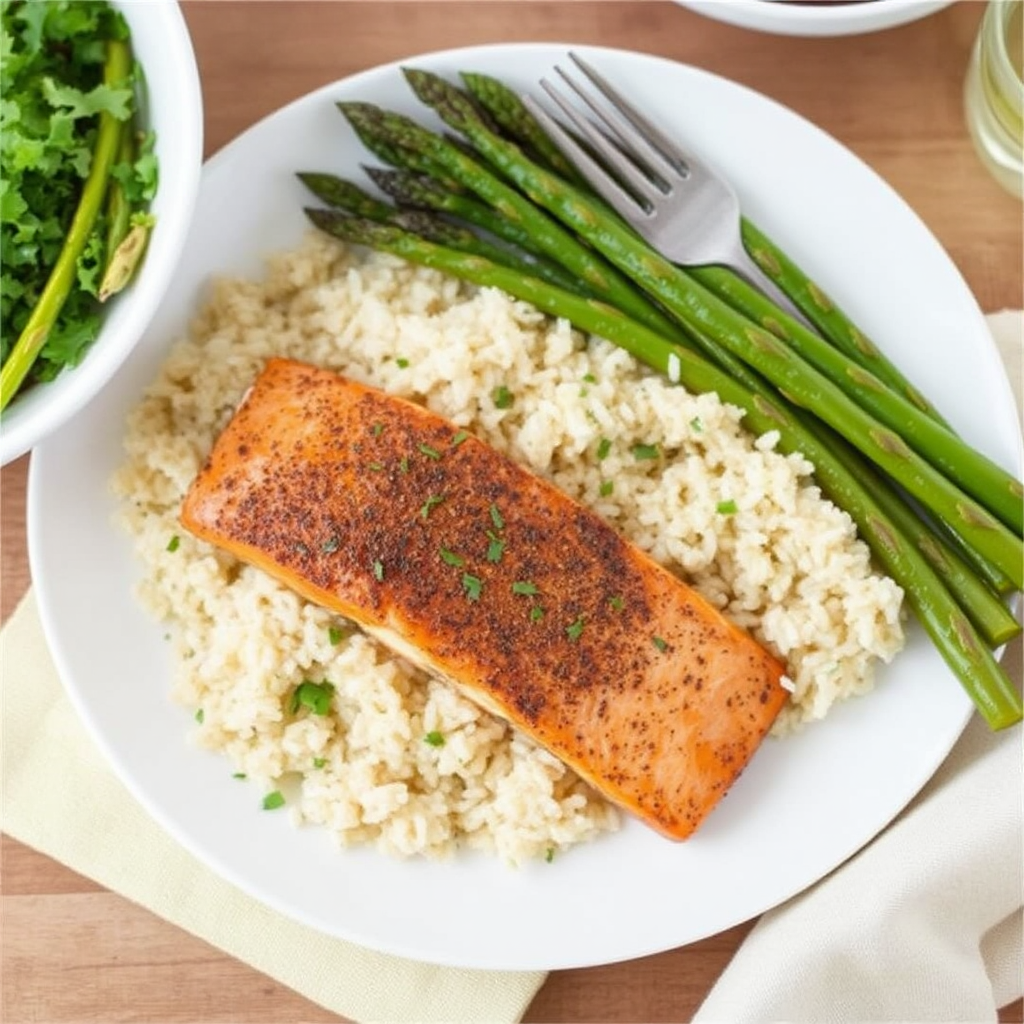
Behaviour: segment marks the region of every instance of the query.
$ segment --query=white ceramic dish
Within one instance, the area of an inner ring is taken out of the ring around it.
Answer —
[[[127,540],[112,528],[108,479],[121,459],[122,423],[213,275],[259,273],[263,255],[297,242],[307,227],[301,209],[310,199],[294,178],[295,169],[322,169],[353,175],[367,158],[334,105],[341,98],[368,100],[425,117],[394,65],[370,71],[308,95],[253,127],[207,164],[183,265],[146,337],[97,403],[38,449],[31,464],[29,506],[31,568],[47,637],[70,697],[122,780],[163,826],[206,864],[267,904],[310,925],[371,947],[434,962],[482,968],[561,968],[631,958],[691,942],[748,919],[808,886],[866,843],[910,800],[947,754],[971,712],[969,701],[920,631],[882,676],[876,693],[838,708],[828,720],[785,742],[769,741],[696,838],[676,845],[631,820],[621,832],[547,862],[513,871],[479,854],[440,863],[392,860],[368,848],[338,852],[318,830],[296,831],[282,815],[262,813],[258,794],[232,778],[224,761],[187,745],[190,716],[170,704],[168,655],[160,627],[149,620],[131,595],[135,570]],[[911,374],[967,438],[1006,465],[1020,466],[1019,440],[1011,391],[980,312],[954,265],[907,205],[870,170],[828,136],[780,106],[744,88],[692,68],[638,54],[582,48],[581,52],[691,146],[729,172],[750,215],[818,279]],[[405,61],[454,75],[460,68],[488,72],[528,88],[566,54],[564,45],[523,45],[453,51]],[[683,124],[677,112],[688,107],[716,114]],[[770,147],[778,159],[765,163],[758,156]]]
[[[675,0],[681,5],[711,18],[737,26],[770,33],[799,36],[837,36],[859,34],[891,28],[922,18],[950,5],[954,0],[828,0],[822,3],[812,3],[807,0]]]
[[[199,76],[187,27],[176,0],[124,0],[117,4],[131,28],[133,53],[144,69],[146,83],[144,121],[156,131],[155,153],[159,162],[159,188],[150,209],[157,221],[141,268],[128,288],[109,302],[100,333],[79,365],[65,371],[54,380],[17,395],[4,411],[0,423],[0,466],[20,456],[72,417],[94,397],[109,380],[147,328],[160,303],[180,257],[186,239],[198,189],[203,155],[203,111]]]

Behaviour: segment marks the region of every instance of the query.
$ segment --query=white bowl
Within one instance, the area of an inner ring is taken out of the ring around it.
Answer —
[[[198,71],[188,30],[176,0],[119,0],[113,4],[122,11],[131,29],[133,52],[145,74],[143,122],[155,130],[160,182],[150,210],[157,219],[145,258],[134,281],[119,295],[110,300],[99,335],[79,365],[64,371],[53,381],[35,386],[15,397],[0,418],[0,466],[16,459],[75,415],[108,381],[142,335],[155,312],[178,263],[191,221],[201,172],[203,145],[203,108]]]
[[[746,28],[770,33],[800,36],[834,36],[866,33],[896,26],[927,16],[951,4],[952,0],[834,0],[823,3],[809,3],[804,0],[676,0],[680,5],[717,20]]]

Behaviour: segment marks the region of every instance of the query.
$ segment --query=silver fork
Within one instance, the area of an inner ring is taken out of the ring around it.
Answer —
[[[540,84],[577,131],[604,162],[603,166],[577,138],[530,96],[522,97],[528,108],[592,187],[647,241],[665,257],[684,266],[725,265],[806,326],[811,326],[793,302],[758,266],[745,250],[740,233],[741,213],[738,197],[728,182],[698,158],[684,152],[580,57],[570,52],[569,57],[607,102],[602,102],[559,67],[554,68],[569,88],[586,105],[592,116],[583,114],[545,77]]]

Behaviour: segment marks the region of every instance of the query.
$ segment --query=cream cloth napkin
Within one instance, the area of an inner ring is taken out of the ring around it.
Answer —
[[[700,1020],[983,1020],[1021,993],[1020,730],[994,737],[975,721],[929,787],[882,837],[807,894],[762,918],[700,1011]],[[30,592],[0,635],[3,788],[0,810],[1,830],[207,941],[337,1013],[361,1021],[514,1021],[520,1018],[546,976],[542,972],[514,973],[444,969],[376,953],[320,934],[275,913],[215,876],[162,831],[115,778],[66,699],[51,661]],[[1000,314],[990,319],[1016,386],[1020,380],[1021,316]]]
[[[998,1009],[1024,994],[1024,952],[1022,948],[1022,748],[1020,727],[993,734],[976,715],[937,774],[898,819],[866,848],[812,889],[761,917],[697,1013],[697,1022],[744,1022],[995,1021]],[[1024,316],[1008,311],[988,317],[1021,407]],[[1022,680],[1021,643],[1010,646],[1003,660],[1013,680]]]

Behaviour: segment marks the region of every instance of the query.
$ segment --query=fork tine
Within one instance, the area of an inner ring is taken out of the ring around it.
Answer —
[[[540,84],[565,115],[619,177],[632,191],[635,204],[638,198],[643,202],[651,202],[659,190],[657,184],[604,133],[594,123],[571,104],[549,80],[543,78]],[[608,174],[606,168],[603,173]]]
[[[645,141],[673,170],[683,175],[689,174],[691,167],[700,167],[700,162],[685,153],[608,82],[608,80],[576,53],[570,51],[569,58],[604,97],[624,120],[632,125]]]

